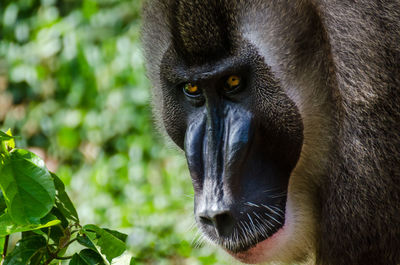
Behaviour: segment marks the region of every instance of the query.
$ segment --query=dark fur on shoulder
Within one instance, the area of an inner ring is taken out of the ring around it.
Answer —
[[[331,49],[331,54],[334,64],[334,73],[337,83],[335,90],[336,98],[336,108],[335,117],[337,132],[331,154],[330,166],[321,188],[322,212],[321,219],[320,264],[400,264],[400,108],[400,1],[367,1],[320,1],[319,8]]]

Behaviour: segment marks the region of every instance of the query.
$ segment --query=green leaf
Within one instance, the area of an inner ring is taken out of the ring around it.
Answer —
[[[7,141],[6,142],[7,147],[10,149],[14,149],[15,147],[15,141],[13,136],[12,136],[11,129],[10,129],[6,132],[7,135],[11,136],[9,137],[13,137]]]
[[[53,208],[50,212],[50,214],[51,214],[57,217],[61,222],[62,227],[65,228],[70,224],[69,222],[63,214],[58,208],[54,207]]]
[[[44,224],[40,224],[36,225],[36,224],[21,225],[15,224],[11,218],[8,213],[4,213],[4,214],[0,216],[0,237],[14,233],[28,231],[36,230],[60,224],[60,220],[53,220]]]
[[[5,208],[6,210],[6,205],[4,197],[2,192],[0,189],[0,216],[3,212],[4,214]]]
[[[77,237],[77,241],[82,245],[95,252],[102,260],[104,264],[105,261],[105,264],[109,264],[107,259],[105,255],[101,253],[101,252],[98,246],[97,247],[94,243],[98,237],[96,233],[95,232],[83,231],[86,233],[83,235],[78,235]]]
[[[78,254],[74,254],[72,257],[72,258],[69,263],[69,265],[90,265],[90,263],[88,263]]]
[[[15,137],[12,136],[7,134],[8,133],[6,133],[2,131],[0,131],[0,141],[6,141],[14,139]]]
[[[97,248],[96,247],[89,237],[90,236],[82,235],[78,235],[77,237],[77,241],[82,245],[91,249],[97,252]]]
[[[79,254],[82,258],[90,264],[103,265],[105,264],[101,255],[94,251],[90,249],[83,249]]]
[[[112,230],[105,228],[102,229],[106,231],[109,233],[110,233],[117,238],[123,242],[126,243],[126,242],[128,235],[115,230]]]
[[[49,172],[45,166],[43,160],[34,154],[26,150],[18,149],[14,149],[10,154],[10,156],[4,159],[4,164],[1,168],[1,173],[0,184],[10,216],[18,224],[36,224],[40,223],[40,218],[44,217],[49,212],[53,206],[55,201],[55,187],[53,181]]]
[[[0,149],[2,153],[8,153],[9,150],[11,150],[15,148],[15,137],[12,136],[11,129],[10,129],[5,133],[1,131],[0,132]]]
[[[103,260],[103,261],[107,261],[106,257],[103,255],[101,253],[97,247],[96,247],[91,238],[96,238],[96,234],[92,232],[85,231],[85,235],[79,235],[77,236],[77,240],[81,245],[86,247],[97,253]],[[108,265],[108,262],[107,263]]]
[[[105,264],[100,254],[97,253],[97,252],[90,249],[84,249],[78,254],[74,254],[70,262],[69,261],[69,265],[105,265]]]
[[[2,253],[3,253],[5,241],[5,236],[0,236],[0,256],[1,254]]]
[[[31,265],[35,265],[44,264],[40,262],[44,260],[43,259],[47,260],[49,256],[48,252],[47,254],[47,249],[43,248],[42,249],[38,251],[33,255],[31,257],[29,261],[29,264]]]
[[[64,236],[64,230],[63,221],[52,213],[54,209],[54,207],[51,212],[47,215],[41,219],[41,223],[47,223],[54,220],[60,220],[60,221],[59,225],[51,227],[49,227],[41,229],[41,230],[45,235],[49,235],[52,240],[57,244],[59,243],[60,238]],[[50,232],[49,230],[50,228]]]
[[[95,238],[93,235],[87,235],[90,237],[91,241],[95,243],[95,245],[99,247],[99,251],[106,256],[107,260],[111,262],[113,258],[120,256],[126,249],[126,244],[121,240],[115,236],[111,233],[95,225],[86,225],[82,228],[87,231],[95,232],[96,236]]]
[[[73,204],[68,195],[65,191],[65,186],[61,180],[53,173],[51,173],[52,178],[53,178],[56,190],[56,198],[55,203],[58,210],[68,219],[75,222],[79,223],[79,218],[76,210]]]
[[[4,265],[23,265],[27,264],[31,257],[35,255],[39,249],[45,247],[46,245],[46,240],[43,236],[39,235],[35,235],[35,236],[28,237],[26,238],[22,238],[17,244],[13,251],[7,255],[4,261]]]
[[[90,263],[85,260],[80,254],[74,254],[72,257],[72,258],[69,263],[69,265],[88,265],[97,264],[95,263]]]

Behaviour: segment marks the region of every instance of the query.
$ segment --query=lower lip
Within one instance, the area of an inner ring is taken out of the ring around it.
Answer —
[[[236,253],[231,252],[227,250],[228,253],[236,259],[244,263],[251,264],[256,264],[264,262],[271,260],[280,244],[281,239],[284,232],[284,227],[283,227],[277,231],[277,232],[267,239],[258,243],[258,244],[248,250],[242,252]]]

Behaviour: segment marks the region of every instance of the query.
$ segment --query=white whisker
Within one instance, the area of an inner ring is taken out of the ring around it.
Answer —
[[[276,206],[271,206],[273,205],[269,206],[277,211],[283,213],[281,214],[285,214],[285,212],[283,210]]]
[[[251,202],[245,202],[247,203],[243,203],[246,205],[255,207],[259,208],[260,206]]]
[[[271,212],[279,216],[280,214],[278,212],[274,210],[270,207],[266,205],[262,204],[262,206],[266,208]]]

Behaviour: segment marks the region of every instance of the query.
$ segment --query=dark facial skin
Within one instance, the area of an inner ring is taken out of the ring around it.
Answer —
[[[161,77],[163,82],[164,112],[165,126],[169,135],[185,152],[195,191],[195,210],[196,220],[203,231],[212,239],[231,252],[238,252],[246,250],[269,237],[284,225],[286,199],[289,177],[299,157],[302,145],[302,136],[303,125],[297,109],[294,104],[282,91],[266,65],[251,45],[246,45],[243,48],[210,64],[188,64],[178,58],[177,53],[171,49],[164,57],[161,69]],[[232,75],[240,78],[240,85],[231,91],[225,89],[227,80]],[[186,94],[182,88],[188,83],[197,86],[200,92],[195,95]],[[258,100],[261,94],[264,100]]]

